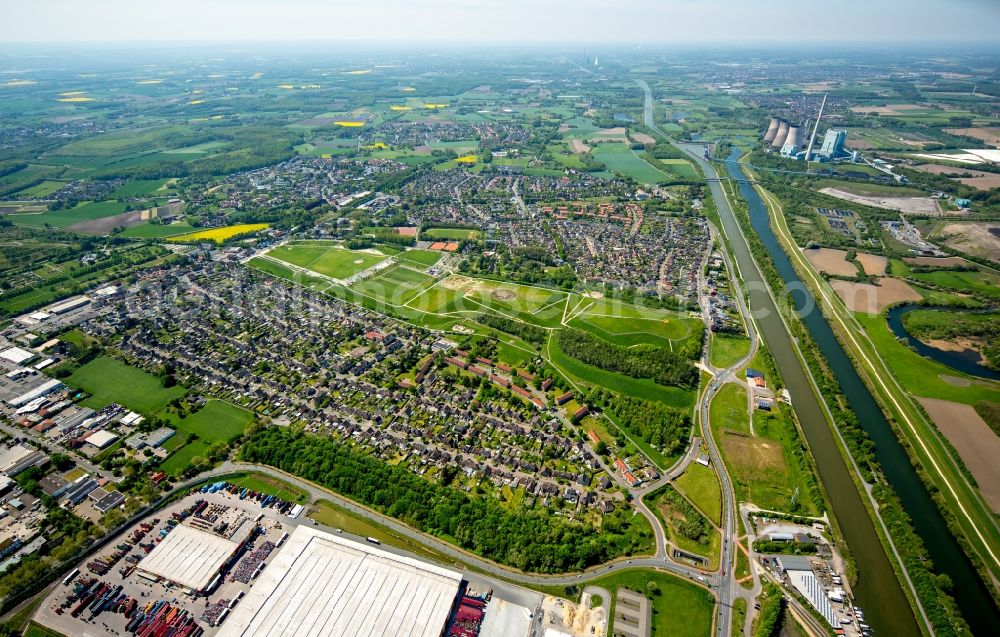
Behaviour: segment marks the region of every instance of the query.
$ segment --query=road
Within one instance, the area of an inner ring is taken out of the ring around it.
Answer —
[[[612,562],[597,566],[582,572],[547,575],[525,573],[478,556],[428,534],[421,532],[365,506],[357,503],[317,484],[310,482],[271,466],[228,461],[209,472],[200,476],[198,480],[244,471],[254,471],[280,479],[305,491],[311,501],[322,500],[330,501],[358,516],[373,520],[397,533],[462,563],[477,572],[518,584],[535,585],[579,585],[594,577],[621,570],[636,568],[650,568],[669,571],[673,574],[707,585],[716,585],[715,576],[705,576],[700,570],[672,562],[668,559],[653,557],[620,558]]]
[[[743,318],[751,345],[747,355],[726,369],[721,370],[711,367],[707,347],[703,353],[703,364],[713,375],[699,400],[698,415],[707,448],[720,481],[723,498],[722,515],[722,546],[720,560],[721,570],[715,583],[718,601],[716,624],[716,634],[722,637],[731,636],[732,604],[736,597],[746,597],[748,592],[737,584],[733,571],[734,557],[733,550],[738,537],[735,520],[736,516],[733,485],[713,434],[709,414],[710,402],[722,385],[736,378],[736,374],[753,358],[759,346],[758,334],[741,292],[734,290],[733,297]],[[718,209],[729,206],[718,182],[718,176],[713,167],[701,157],[695,156],[705,173]],[[654,120],[651,90],[645,80],[637,80],[645,94],[644,117],[646,126],[672,142],[674,141],[657,127]],[[730,276],[734,286],[738,287],[742,277]],[[732,265],[726,255],[727,267],[732,275]],[[752,595],[748,600],[748,609],[752,608]],[[748,610],[747,617],[747,627],[752,616]],[[756,576],[753,594],[758,590]],[[687,149],[677,146],[689,154],[695,155]],[[751,573],[755,572],[751,564]]]

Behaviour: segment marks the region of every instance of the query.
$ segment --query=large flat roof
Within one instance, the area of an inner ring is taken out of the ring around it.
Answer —
[[[456,572],[349,540],[305,526],[299,526],[224,624],[216,637],[248,637],[257,635],[296,637],[395,635],[438,637],[443,631],[463,577]]]
[[[179,524],[137,565],[138,569],[171,581],[193,590],[202,590],[207,587],[225,562],[238,549],[239,543],[218,536],[212,533],[193,528],[185,524]]]

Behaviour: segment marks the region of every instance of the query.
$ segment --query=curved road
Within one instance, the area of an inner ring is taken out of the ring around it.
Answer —
[[[581,584],[595,576],[629,568],[651,568],[664,570],[706,585],[716,585],[716,577],[705,577],[700,570],[671,562],[666,558],[648,557],[622,558],[582,572],[547,575],[525,573],[483,558],[430,535],[417,530],[321,486],[310,482],[271,466],[227,461],[218,467],[198,477],[197,482],[204,482],[206,478],[215,477],[242,471],[252,471],[278,478],[305,491],[311,500],[328,500],[357,515],[371,519],[399,534],[431,548],[460,562],[476,571],[515,583],[541,585],[558,585]]]
[[[757,330],[745,305],[742,292],[735,292],[733,296],[743,317],[751,345],[748,355],[725,370],[716,370],[711,367],[707,354],[704,362],[706,368],[714,372],[699,402],[698,412],[703,434],[713,463],[720,480],[723,497],[722,526],[721,572],[713,582],[717,587],[718,604],[716,622],[716,634],[722,637],[731,636],[732,604],[736,596],[743,596],[733,574],[733,548],[737,538],[733,487],[710,426],[709,407],[712,398],[723,384],[735,378],[735,374],[751,360],[759,345]],[[676,146],[696,159],[710,181],[713,197],[718,208],[729,207],[728,202],[718,186],[718,176],[714,169],[701,157],[682,147]],[[648,83],[643,80],[636,80],[645,93],[644,115],[645,125],[673,143],[672,139],[656,126],[653,116],[652,96]],[[743,277],[730,277],[736,287]],[[748,607],[747,618],[752,615]],[[727,256],[727,266],[731,266]]]

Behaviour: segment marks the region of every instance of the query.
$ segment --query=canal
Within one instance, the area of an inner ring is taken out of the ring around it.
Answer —
[[[1000,613],[969,560],[965,557],[877,404],[804,285],[800,281],[788,257],[772,231],[765,206],[753,187],[746,182],[734,155],[726,162],[729,176],[739,181],[740,194],[748,203],[752,228],[764,245],[791,295],[794,306],[834,373],[849,406],[876,445],[876,458],[923,540],[938,573],[948,574],[953,583],[953,592],[962,613],[975,635],[991,635],[1000,623]],[[793,398],[793,406],[800,421],[832,505],[858,569],[858,583],[854,588],[857,600],[877,634],[908,635],[919,633],[914,617],[836,443],[821,406],[812,391],[787,332],[768,293],[752,291],[762,278],[730,209],[720,203],[720,215],[751,296],[750,303],[764,339]],[[721,185],[711,183],[716,201],[721,199]]]

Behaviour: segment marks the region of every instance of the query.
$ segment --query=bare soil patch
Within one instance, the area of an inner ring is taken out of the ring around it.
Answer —
[[[804,249],[803,253],[813,266],[813,267],[822,272],[835,275],[853,277],[858,275],[857,268],[853,263],[846,260],[847,251],[827,248],[816,248],[814,249]]]
[[[656,143],[656,141],[653,137],[649,135],[644,133],[637,133],[632,133],[631,138],[632,136],[633,140],[639,143],[652,145]]]
[[[914,104],[889,104],[885,106],[859,106],[851,107],[851,111],[859,113],[876,113],[880,115],[899,115],[903,114],[908,110],[914,110],[923,108],[922,106]]]
[[[517,298],[516,292],[506,289],[497,289],[491,292],[491,297],[495,300],[504,302],[511,301]]]
[[[887,262],[887,257],[866,253],[857,253],[856,258],[861,264],[866,274],[872,276],[884,276],[886,272]]]
[[[904,281],[890,277],[882,277],[877,280],[877,285],[868,284],[837,280],[830,281],[831,286],[841,298],[849,310],[856,312],[864,312],[870,314],[877,314],[890,305],[904,301],[919,301],[923,297]]]
[[[942,381],[956,387],[967,387],[971,385],[971,381],[965,378],[942,374],[940,374],[939,377]]]
[[[905,264],[913,265],[935,267],[951,267],[968,264],[966,260],[960,257],[951,256],[947,257],[930,257],[922,256],[920,257],[904,257],[903,260]]]
[[[941,210],[937,200],[929,197],[876,197],[859,195],[835,188],[823,188],[820,192],[845,200],[869,206],[882,208],[904,212],[940,214]]]
[[[590,151],[592,148],[582,141],[578,139],[571,139],[570,144],[572,152],[578,154],[584,154]]]
[[[612,142],[623,142],[627,140],[626,133],[626,129],[623,127],[612,128],[599,130],[588,137],[588,141],[595,142],[609,141]]]
[[[127,228],[143,223],[143,211],[133,211],[77,223],[70,226],[67,229],[72,231],[91,234],[109,234],[114,228],[121,227]]]
[[[994,222],[983,222],[979,223],[947,223],[936,234],[947,245],[960,251],[1000,262],[1000,223]]]
[[[1000,463],[996,462],[1000,455],[1000,438],[989,427],[972,406],[943,400],[927,398],[917,398],[942,433],[954,447],[965,464],[974,477],[984,498],[994,511],[1000,514]]]
[[[751,473],[761,471],[785,471],[786,467],[779,443],[773,441],[747,436],[731,434],[723,434],[722,445],[729,461],[736,467]]]
[[[411,237],[416,237],[418,228],[414,226],[408,227],[404,226],[402,227],[397,227],[395,228],[398,234],[402,236]]]

